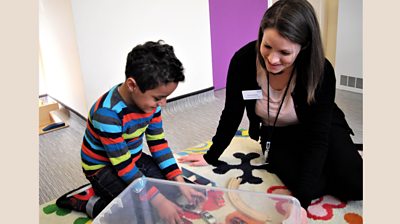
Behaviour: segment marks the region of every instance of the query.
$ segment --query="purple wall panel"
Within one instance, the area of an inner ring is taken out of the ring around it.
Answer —
[[[217,89],[225,88],[226,82],[226,78],[230,60],[233,55],[240,47],[253,40],[257,39],[259,23],[263,14],[267,8],[267,0],[209,0],[211,36],[212,56],[213,78],[214,88]]]

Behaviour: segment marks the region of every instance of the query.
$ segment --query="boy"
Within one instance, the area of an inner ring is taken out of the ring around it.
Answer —
[[[179,82],[184,81],[183,68],[181,62],[177,59],[172,46],[159,42],[150,42],[134,47],[127,57],[125,73],[126,77],[125,82],[115,86],[97,100],[90,110],[81,150],[82,166],[86,178],[90,181],[91,185],[86,185],[62,196],[56,201],[59,207],[72,209],[85,212],[92,218],[96,217],[106,205],[120,193],[134,180],[143,176],[184,182],[172,152],[164,138],[161,115],[161,106],[166,105],[166,98],[176,89]],[[157,189],[153,187],[147,193],[149,201],[157,210],[160,217],[170,223],[181,222],[179,215],[182,211],[179,207],[167,199],[163,194],[159,194]],[[201,194],[193,189],[181,187],[182,194],[190,201],[193,194],[201,197]],[[144,135],[145,136],[152,156],[148,155],[142,151]]]

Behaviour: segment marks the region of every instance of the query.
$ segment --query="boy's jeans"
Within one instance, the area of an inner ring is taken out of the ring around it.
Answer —
[[[96,196],[101,198],[96,202],[94,207],[92,216],[95,217],[116,197],[129,185],[121,179],[118,175],[116,170],[111,166],[106,166],[93,175],[86,177],[90,182],[94,190]],[[141,157],[136,163],[137,168],[147,177],[150,177],[160,179],[165,179],[165,178],[160,169],[151,156],[144,153],[142,153]],[[169,188],[164,195],[168,198],[172,199],[169,194],[176,195],[176,188],[173,189]],[[159,191],[163,192],[164,188]]]

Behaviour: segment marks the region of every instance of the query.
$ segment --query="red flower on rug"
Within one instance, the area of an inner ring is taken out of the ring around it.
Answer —
[[[287,209],[285,207],[286,200],[276,199],[272,198],[277,201],[276,205],[275,206],[278,212],[283,215],[284,214],[286,214]],[[285,186],[272,186],[267,189],[267,193],[272,194],[274,194],[274,191],[280,189],[287,189],[287,187]]]
[[[338,208],[344,208],[346,205],[346,203],[340,201],[334,197],[329,195],[326,195],[322,197],[313,201],[307,210],[308,214],[308,218],[310,218],[316,220],[330,220],[333,216],[333,209]]]
[[[330,220],[333,216],[333,209],[338,208],[344,208],[346,205],[346,203],[340,201],[334,197],[329,195],[326,195],[322,197],[313,201],[307,210],[308,215],[307,213],[308,218],[316,220]],[[281,201],[277,200],[276,208],[279,213],[284,214],[286,209],[284,207],[284,201]],[[271,193],[273,194],[275,190],[282,189],[287,189],[287,187],[283,186],[272,186],[267,189],[267,193]]]

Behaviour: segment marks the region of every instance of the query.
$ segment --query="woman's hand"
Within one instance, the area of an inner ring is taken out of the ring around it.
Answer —
[[[183,214],[183,210],[178,206],[169,200],[164,196],[160,193],[159,193],[152,199],[151,203],[156,209],[157,210],[160,217],[164,222],[170,224],[183,223],[180,214]]]
[[[189,155],[178,158],[178,161],[181,163],[188,163],[188,165],[193,166],[205,166],[209,164],[204,160],[203,154],[189,154]]]

